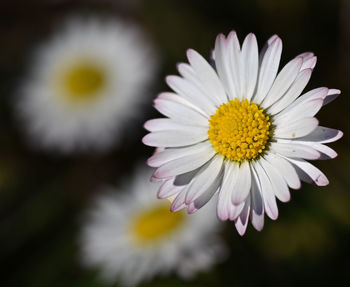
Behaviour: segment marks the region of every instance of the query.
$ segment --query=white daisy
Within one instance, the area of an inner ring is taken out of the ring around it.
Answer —
[[[83,252],[83,263],[88,266],[100,267],[102,277],[106,280],[112,282],[118,280],[125,285],[132,285],[149,280],[156,275],[163,275],[171,272],[175,272],[182,277],[187,278],[193,276],[198,270],[206,270],[223,257],[226,249],[218,237],[218,232],[222,226],[215,216],[215,205],[210,205],[193,216],[189,216],[183,210],[175,213],[170,211],[170,204],[168,200],[158,201],[155,196],[157,186],[148,182],[151,172],[148,168],[138,171],[133,181],[128,183],[119,191],[125,194],[112,194],[117,190],[113,190],[98,199],[96,207],[92,210],[81,235],[81,240]]]
[[[31,137],[33,144],[68,152],[75,149],[106,149],[121,138],[121,130],[132,116],[137,114],[137,109],[140,103],[147,93],[147,89],[154,74],[156,63],[153,51],[140,32],[135,28],[127,24],[116,21],[100,21],[96,19],[71,19],[61,32],[39,50],[34,59],[30,75],[21,88],[19,98],[16,102],[18,114]]]
[[[166,80],[175,93],[161,93],[155,101],[155,108],[169,118],[154,119],[146,122],[145,128],[151,132],[144,137],[143,142],[147,145],[166,149],[154,155],[147,161],[150,166],[157,167],[152,179],[163,179],[167,187],[160,190],[159,197],[176,196],[171,208],[176,211],[186,206],[191,213],[205,205],[217,191],[218,192],[217,215],[222,220],[234,220],[238,232],[243,235],[246,229],[249,216],[254,227],[258,230],[263,229],[265,213],[274,220],[279,215],[275,197],[284,202],[289,201],[290,197],[289,188],[300,189],[300,179],[321,186],[329,184],[326,176],[318,169],[305,160],[325,159],[337,157],[336,152],[324,144],[335,141],[343,135],[341,131],[319,126],[315,115],[322,106],[333,100],[340,94],[339,90],[324,88],[315,89],[300,96],[308,82],[317,60],[313,53],[304,53],[293,59],[277,74],[282,50],[282,41],[277,35],[272,36],[259,54],[255,34],[249,34],[241,46],[234,30],[226,37],[221,34],[217,37],[213,54],[215,67],[210,66],[206,60],[194,50],[188,50],[187,55],[190,64],[181,63],[177,66],[181,76],[168,76]]]

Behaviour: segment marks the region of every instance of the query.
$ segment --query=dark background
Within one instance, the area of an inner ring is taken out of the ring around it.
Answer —
[[[94,0],[83,1],[45,0],[39,1],[1,0],[0,5],[0,35],[1,39],[0,64],[0,250],[1,269],[0,286],[53,287],[106,286],[96,277],[96,271],[83,269],[79,264],[79,248],[77,240],[81,215],[102,184],[119,184],[123,178],[131,173],[136,164],[151,154],[152,149],[143,146],[140,141],[145,132],[142,127],[143,120],[155,116],[150,98],[139,121],[132,127],[135,137],[126,137],[122,145],[105,154],[81,154],[63,157],[55,154],[29,148],[16,123],[11,104],[21,79],[30,65],[30,58],[36,47],[47,40],[72,15],[93,15],[109,18],[118,17],[136,22],[146,31],[159,51],[162,60],[161,69],[154,87],[154,94],[167,89],[164,83],[164,75],[176,73],[176,63],[185,60],[185,50],[192,47],[207,57],[214,44],[216,35],[221,32],[228,33],[232,28],[237,31],[241,41],[247,33],[254,32],[257,36],[260,48],[270,35],[277,33],[282,39],[284,46],[282,57],[282,64],[303,51],[313,51],[318,57],[318,62],[307,90],[322,86],[341,89],[343,95],[318,114],[321,125],[343,130],[346,134],[339,142],[331,145],[339,154],[337,159],[315,163],[329,176],[330,184],[322,188],[304,184],[302,189],[292,192],[292,201],[287,204],[279,203],[280,216],[276,223],[267,218],[264,230],[259,233],[249,226],[246,234],[242,239],[236,232],[233,223],[227,223],[223,236],[230,246],[231,257],[207,273],[202,273],[186,285],[191,286],[255,286],[338,285],[341,281],[350,282],[350,212],[349,175],[350,153],[348,149],[350,88],[350,0],[252,0],[240,1],[224,0],[220,1],[180,0]],[[146,286],[181,286],[185,283],[175,277],[157,278]]]

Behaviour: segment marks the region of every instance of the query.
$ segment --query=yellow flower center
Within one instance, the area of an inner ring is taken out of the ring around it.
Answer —
[[[65,98],[69,103],[74,104],[90,101],[96,99],[106,83],[106,78],[105,71],[96,63],[84,60],[86,61],[78,61],[69,65],[61,71],[60,79],[60,83],[61,89]]]
[[[164,238],[172,233],[183,224],[186,215],[185,215],[183,211],[175,212],[171,212],[168,204],[158,203],[157,205],[150,208],[142,211],[136,215],[132,221],[131,230],[133,236],[137,243],[143,243],[145,244],[154,243],[160,239]]]
[[[262,154],[269,142],[271,131],[271,124],[269,116],[267,116],[263,109],[259,109],[257,105],[247,100],[240,101],[237,98],[219,106],[215,114],[210,117],[208,134],[210,140],[216,151],[224,156],[228,159],[234,161],[241,162],[245,160],[251,160],[255,159]]]

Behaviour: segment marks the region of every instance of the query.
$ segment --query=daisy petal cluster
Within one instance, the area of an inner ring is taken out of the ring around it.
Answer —
[[[219,261],[223,259],[226,252],[226,247],[219,238],[218,233],[221,229],[221,222],[212,216],[215,211],[215,205],[211,204],[193,216],[189,216],[184,211],[170,212],[170,204],[168,200],[158,201],[155,196],[157,186],[151,183],[146,183],[152,173],[149,169],[139,169],[134,178],[118,191],[111,189],[97,199],[95,208],[90,211],[81,234],[82,256],[82,263],[88,266],[100,268],[102,278],[111,283],[117,281],[126,286],[132,286],[141,282],[145,282],[157,275],[163,275],[174,272],[186,279],[194,275],[199,271],[206,270]]]
[[[241,45],[234,30],[226,37],[220,33],[216,39],[212,66],[198,53],[191,49],[186,52],[189,63],[178,64],[179,76],[168,76],[166,80],[173,92],[161,93],[154,101],[156,109],[166,117],[147,121],[144,126],[150,133],[143,138],[144,144],[158,148],[156,152],[148,161],[149,166],[157,168],[152,178],[163,182],[158,193],[158,198],[173,198],[171,210],[176,211],[187,208],[189,213],[193,213],[202,207],[218,192],[217,215],[222,220],[233,220],[240,235],[245,233],[249,219],[258,231],[264,227],[264,213],[272,219],[278,218],[278,209],[276,199],[285,202],[290,200],[290,189],[298,189],[301,185],[301,180],[321,186],[328,185],[328,179],[322,172],[306,160],[327,159],[335,158],[338,154],[325,144],[338,140],[342,135],[341,131],[321,126],[315,116],[321,107],[335,99],[340,93],[338,89],[318,88],[302,94],[311,76],[317,60],[313,53],[303,53],[291,60],[279,72],[279,67],[282,50],[282,40],[276,35],[272,36],[259,53],[257,41],[254,34],[248,34]]]
[[[33,145],[67,153],[75,151],[94,150],[105,150],[120,141],[122,131],[126,121],[132,119],[144,98],[156,69],[155,53],[140,31],[131,25],[118,21],[105,21],[93,18],[86,19],[80,18],[73,18],[47,43],[38,50],[34,58],[29,72],[31,76],[26,78],[20,88],[19,96],[16,102],[17,113]],[[130,107],[134,112],[130,113]]]

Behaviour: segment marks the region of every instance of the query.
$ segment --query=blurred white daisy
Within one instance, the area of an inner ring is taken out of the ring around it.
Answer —
[[[217,191],[218,193],[217,214],[221,220],[234,220],[238,232],[243,235],[246,229],[249,217],[257,230],[262,230],[264,223],[264,212],[273,220],[279,216],[275,197],[284,202],[289,201],[290,197],[289,187],[295,189],[300,188],[300,179],[321,186],[329,184],[326,176],[318,169],[305,160],[326,159],[337,157],[336,152],[324,144],[335,141],[343,135],[341,131],[319,126],[315,115],[321,107],[334,99],[340,94],[339,90],[324,88],[315,89],[300,96],[308,82],[317,60],[313,53],[304,53],[293,59],[277,74],[282,50],[282,41],[277,35],[272,36],[259,54],[255,34],[249,34],[241,46],[234,30],[226,37],[221,34],[217,37],[213,54],[215,67],[210,66],[203,57],[193,50],[188,50],[187,55],[190,64],[179,64],[178,69],[181,76],[167,76],[167,83],[176,93],[161,93],[155,101],[155,108],[169,118],[155,119],[146,122],[145,128],[151,132],[143,138],[144,144],[165,149],[151,157],[148,161],[149,166],[157,167],[152,179],[165,179],[169,186],[162,190],[160,197],[176,196],[171,208],[176,211],[186,206],[191,213],[205,205]]]
[[[121,131],[132,117],[136,117],[140,102],[144,100],[147,95],[147,89],[154,75],[156,63],[153,51],[140,32],[129,24],[116,21],[106,21],[94,19],[71,19],[60,33],[56,34],[51,41],[39,49],[33,61],[29,77],[25,81],[20,90],[20,97],[16,100],[17,112],[30,136],[33,144],[65,151],[92,149],[102,150],[107,148],[122,138]]]
[[[193,216],[189,216],[183,210],[175,213],[170,211],[170,204],[168,200],[157,200],[155,196],[157,186],[148,181],[151,174],[151,169],[139,169],[134,179],[119,190],[111,190],[97,200],[96,207],[90,211],[88,218],[81,235],[83,255],[82,261],[86,266],[99,267],[103,279],[110,282],[119,281],[125,285],[133,285],[150,280],[153,276],[166,274],[173,272],[186,279],[193,276],[196,272],[207,269],[222,259],[226,252],[225,247],[217,235],[222,226],[215,216],[215,205],[211,204]]]

